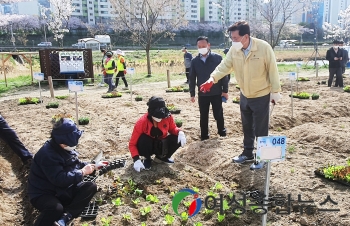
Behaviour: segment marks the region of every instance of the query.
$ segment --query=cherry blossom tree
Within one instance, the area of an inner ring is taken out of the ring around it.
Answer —
[[[150,51],[151,47],[163,38],[167,38],[174,39],[176,29],[181,26],[186,24],[185,15],[182,5],[178,0],[131,0],[127,1],[123,0],[109,0],[116,14],[114,28],[117,31],[125,31],[129,33],[129,35],[125,35],[125,38],[141,45],[146,52],[148,76],[151,76]]]
[[[339,25],[327,23],[328,22],[324,22],[323,26],[324,38],[325,39],[331,39],[336,40],[334,39],[340,40],[344,38],[345,38],[345,33],[346,33],[344,29],[342,29]]]
[[[345,10],[341,10],[339,14],[339,24],[341,29],[343,30],[344,40],[347,41],[347,40],[350,35],[350,6]]]

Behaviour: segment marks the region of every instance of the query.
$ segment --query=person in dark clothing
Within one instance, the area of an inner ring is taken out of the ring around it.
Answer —
[[[28,194],[31,204],[41,212],[34,224],[36,226],[53,226],[51,225],[61,226],[68,225],[68,222],[80,215],[84,208],[87,206],[97,190],[96,184],[92,182],[83,182],[83,177],[94,172],[95,168],[95,164],[89,164],[78,159],[78,153],[74,150],[83,131],[79,130],[71,119],[63,118],[54,124],[51,134],[51,139],[44,144],[35,155],[32,163],[28,180]],[[104,166],[107,163],[102,162]],[[101,165],[100,161],[97,166]]]
[[[201,140],[209,139],[208,120],[210,104],[212,105],[213,114],[217,124],[218,134],[221,136],[226,136],[226,130],[224,124],[224,120],[222,102],[222,95],[228,100],[228,81],[227,76],[219,81],[218,83],[212,86],[209,92],[205,93],[199,91],[200,86],[210,78],[210,75],[214,70],[222,61],[222,57],[215,53],[211,52],[210,48],[210,44],[207,37],[203,36],[197,37],[197,45],[199,53],[192,61],[191,64],[190,76],[189,77],[190,81],[189,86],[190,90],[191,102],[195,102],[195,88],[197,83],[198,91],[198,101],[200,113]]]
[[[186,47],[183,47],[182,50],[183,53],[184,51],[184,61],[185,69],[186,79],[187,79],[185,83],[189,84],[189,75],[191,66],[192,54],[188,52]]]
[[[345,48],[344,50],[344,41],[340,41],[339,46],[342,50],[343,51],[342,62],[342,74],[346,73],[345,72],[345,69],[349,60],[348,52]]]
[[[19,139],[16,133],[8,124],[4,118],[0,115],[0,138],[5,141],[4,142],[8,144],[13,151],[19,156],[22,161],[24,165],[30,165],[32,160],[33,156]]]
[[[116,68],[116,64],[114,59],[112,58],[113,54],[111,51],[108,51],[106,54],[106,58],[104,62],[103,72],[104,74],[104,82],[108,84],[109,88],[107,92],[108,93],[112,92],[115,88],[115,87],[112,83],[113,75],[114,77],[114,72]]]
[[[342,69],[343,51],[339,46],[339,41],[335,40],[333,42],[333,47],[328,50],[327,49],[326,58],[329,62],[329,72],[328,87],[331,87],[333,80],[335,74],[336,76],[336,81],[334,86],[337,87],[343,87]]]
[[[175,160],[169,159],[180,146],[183,147],[186,143],[186,138],[184,132],[177,127],[172,116],[166,106],[162,97],[152,96],[147,103],[148,107],[148,113],[144,114],[136,123],[133,130],[129,143],[129,149],[134,162],[134,169],[140,173],[141,169],[148,170],[151,168],[152,161],[151,157],[154,153],[155,155],[154,161],[161,163],[173,164]],[[141,163],[140,156],[145,157],[145,160]]]

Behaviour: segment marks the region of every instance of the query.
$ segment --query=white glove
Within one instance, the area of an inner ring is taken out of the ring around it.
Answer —
[[[135,162],[134,163],[134,169],[138,172],[140,172],[141,169],[145,169],[144,165],[143,164],[140,159]]]
[[[186,143],[186,139],[185,135],[183,131],[179,131],[178,136],[178,143],[182,142],[181,143],[181,147],[185,147],[184,146]]]
[[[282,97],[280,93],[270,93],[270,102],[275,103],[277,103]]]

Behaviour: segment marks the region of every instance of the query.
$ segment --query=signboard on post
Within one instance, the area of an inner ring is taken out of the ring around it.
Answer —
[[[130,91],[131,103],[132,101],[132,93],[133,95],[132,88],[132,75],[135,74],[135,68],[127,68],[126,71],[127,69],[127,74],[131,75],[130,76]]]
[[[286,136],[268,136],[264,137],[258,137],[256,159],[259,161],[263,161],[261,160],[272,162],[276,162],[283,161],[285,160],[286,144]]]
[[[296,65],[296,66],[298,69],[301,68],[302,64],[301,62],[297,62]]]
[[[74,92],[79,92],[83,91],[83,82],[81,81],[68,81],[68,87],[69,91]]]
[[[289,72],[289,79],[292,80],[296,80],[297,79],[296,76],[296,72]]]
[[[41,73],[37,72],[39,73],[34,73],[33,76],[33,78],[37,80],[38,81],[43,81],[44,79],[44,73]]]

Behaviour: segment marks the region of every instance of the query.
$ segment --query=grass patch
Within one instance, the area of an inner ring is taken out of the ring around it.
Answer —
[[[21,87],[27,86],[31,86],[32,84],[31,76],[29,75],[22,75],[17,77],[11,78],[7,78],[7,87],[4,79],[0,79],[0,95],[7,92],[15,89]]]

